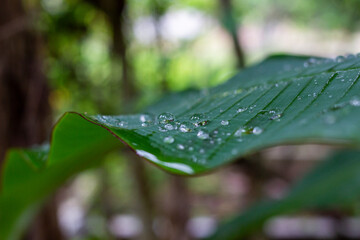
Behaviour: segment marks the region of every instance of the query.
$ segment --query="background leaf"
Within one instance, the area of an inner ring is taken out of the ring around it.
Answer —
[[[46,159],[50,147],[47,145],[28,150],[16,149],[10,151],[7,155],[7,159],[2,176],[0,200],[0,233],[1,239],[18,239],[33,212],[37,207],[39,202],[54,191],[70,177],[84,170],[98,165],[101,161],[105,153],[120,146],[118,141],[114,141],[112,136],[102,129],[91,123],[82,119],[78,114],[65,114],[53,130],[52,144],[57,148],[51,148],[48,159]]]
[[[338,153],[326,160],[294,186],[284,199],[275,201],[267,201],[261,202],[248,209],[243,213],[222,225],[209,240],[225,239],[229,240],[236,239],[240,239],[256,231],[270,218],[276,215],[285,214],[289,214],[303,210],[316,209],[321,209],[326,210],[334,207],[339,208],[358,202],[360,195],[360,151],[344,151]]]

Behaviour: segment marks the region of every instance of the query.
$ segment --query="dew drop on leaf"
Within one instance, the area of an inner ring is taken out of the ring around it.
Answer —
[[[140,117],[140,121],[143,123],[149,123],[153,122],[153,116],[149,114],[141,114]]]
[[[193,131],[192,130],[192,124],[188,122],[184,122],[180,125],[179,130],[184,133],[189,132]]]
[[[185,146],[181,144],[177,144],[177,149],[182,150],[186,149],[185,148]]]
[[[335,61],[339,63],[344,62],[345,58],[344,56],[339,56],[337,57],[336,57]]]
[[[254,133],[252,134],[259,135],[263,132],[263,129],[259,127],[254,127],[252,131]]]
[[[209,138],[209,134],[205,131],[204,130],[200,130],[199,132],[198,130],[197,136],[198,138],[204,140]]]
[[[197,114],[193,114],[190,118],[190,121],[195,122],[197,122],[204,119],[205,115],[204,117],[204,114],[200,114],[196,113]]]
[[[282,116],[282,114],[280,113],[274,113],[270,118],[270,120],[273,120],[280,121],[280,120]]]
[[[237,113],[240,113],[245,111],[248,109],[245,107],[241,107],[237,109]]]
[[[354,98],[350,100],[350,105],[357,107],[359,107],[360,105],[360,99],[356,97],[354,97]]]
[[[117,122],[119,123],[117,124],[119,127],[123,127],[127,126],[127,122],[123,121],[119,121],[121,122]]]
[[[168,136],[163,139],[164,143],[170,144],[174,142],[174,138],[172,136]]]
[[[170,113],[166,112],[166,113],[159,114],[158,117],[158,123],[163,124],[169,123],[174,121],[175,119],[174,115]]]
[[[245,129],[241,127],[241,128],[238,129],[234,134],[234,136],[239,137],[245,135],[247,131],[245,130],[247,129]]]
[[[164,127],[165,129],[171,131],[172,129],[173,131],[175,127],[173,127],[175,126],[169,123],[167,124],[165,124]]]
[[[221,126],[222,125],[224,126],[229,125],[229,121],[227,120],[222,120],[221,122]]]

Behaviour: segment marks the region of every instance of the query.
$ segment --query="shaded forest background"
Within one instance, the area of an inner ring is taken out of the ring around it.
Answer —
[[[342,54],[360,52],[359,1],[353,0],[338,1],[334,0],[302,1],[238,0],[183,0],[179,1],[161,0],[0,0],[0,163],[4,158],[6,150],[11,147],[28,147],[48,140],[52,124],[66,111],[108,114],[119,114],[137,112],[170,91],[179,91],[191,88],[207,88],[223,82],[243,67],[260,60],[271,53],[288,53],[334,57]],[[273,149],[262,154],[264,161],[255,165],[246,159],[211,175],[183,180],[142,163],[128,151],[115,152],[108,155],[103,166],[86,172],[73,179],[49,199],[36,219],[26,232],[23,239],[127,239],[198,239],[211,233],[216,227],[218,221],[246,207],[261,196],[278,199],[289,185],[305,172],[327,148],[308,146],[305,154],[299,147]],[[280,160],[270,168],[266,160],[273,158]],[[287,173],[280,174],[286,166]]]

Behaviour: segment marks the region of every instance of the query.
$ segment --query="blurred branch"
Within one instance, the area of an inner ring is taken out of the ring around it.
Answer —
[[[219,0],[219,3],[221,11],[221,15],[222,23],[224,27],[229,33],[231,36],[233,43],[234,49],[237,59],[237,64],[238,68],[243,68],[245,65],[245,59],[243,50],[240,43],[240,39],[238,38],[237,29],[237,25],[235,19],[233,15],[232,6],[232,1],[230,0]]]
[[[165,66],[167,65],[166,61],[167,61],[163,48],[163,39],[161,35],[161,31],[160,20],[166,11],[168,6],[165,4],[160,3],[159,0],[152,0],[152,10],[155,22],[155,28],[156,46],[157,50],[160,54],[161,60],[159,71],[159,75],[161,75],[161,85],[163,93],[168,91],[168,86],[166,76],[167,67]]]
[[[121,60],[122,70],[122,86],[123,106],[126,108],[125,111],[126,112],[132,111],[132,104],[133,100],[136,96],[136,90],[132,73],[131,65],[129,61],[127,52],[128,48],[127,46],[126,29],[127,10],[127,4],[125,0],[84,0],[89,3],[103,12],[107,17],[109,21],[112,34],[112,39],[113,51],[115,58],[119,58]]]

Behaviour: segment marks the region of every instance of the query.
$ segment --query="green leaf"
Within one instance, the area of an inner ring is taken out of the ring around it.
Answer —
[[[178,93],[167,97],[147,110],[147,114],[140,114],[121,116],[92,116],[76,113],[66,113],[59,121],[53,131],[49,155],[46,161],[46,150],[15,150],[10,152],[3,170],[2,188],[0,194],[0,236],[9,236],[14,233],[15,226],[21,227],[20,220],[29,208],[45,197],[67,179],[83,169],[97,164],[104,153],[117,147],[120,140],[135,150],[137,154],[169,172],[186,175],[202,173],[227,163],[236,158],[267,147],[280,144],[314,142],[359,145],[360,137],[360,125],[357,124],[360,116],[360,92],[359,75],[360,59],[353,57],[336,60],[320,59],[279,55],[267,59],[261,63],[244,70],[224,84],[208,89]]]
[[[70,177],[88,168],[98,165],[101,161],[104,154],[109,151],[120,146],[118,141],[114,141],[113,137],[101,128],[87,121],[78,115],[74,114],[65,114],[53,130],[52,146],[57,146],[51,148],[49,156],[46,162],[46,157],[49,151],[49,146],[45,145],[30,150],[14,149],[7,153],[7,160],[2,175],[0,198],[0,233],[1,239],[19,239],[21,233],[41,201],[62,184]]]
[[[188,175],[209,171],[236,158],[267,147],[280,144],[312,142],[358,145],[360,140],[360,127],[357,123],[360,117],[360,106],[359,59],[354,57],[335,61],[323,59],[313,59],[305,61],[303,57],[276,56],[241,72],[227,82],[217,87],[197,92],[191,91],[177,94],[162,101],[149,109],[147,115],[115,116],[86,116],[86,120],[95,122],[107,129],[131,146],[141,156],[171,172]],[[141,118],[149,119],[142,122]]]
[[[320,210],[326,210],[334,207],[338,208],[357,203],[360,196],[360,151],[344,151],[336,154],[329,159],[320,164],[318,167],[296,184],[284,199],[275,201],[266,201],[258,203],[241,214],[221,226],[209,240],[220,240],[224,239],[229,240],[241,239],[256,231],[258,232],[262,225],[270,218],[276,215],[283,214],[288,214],[303,210],[315,209]]]

